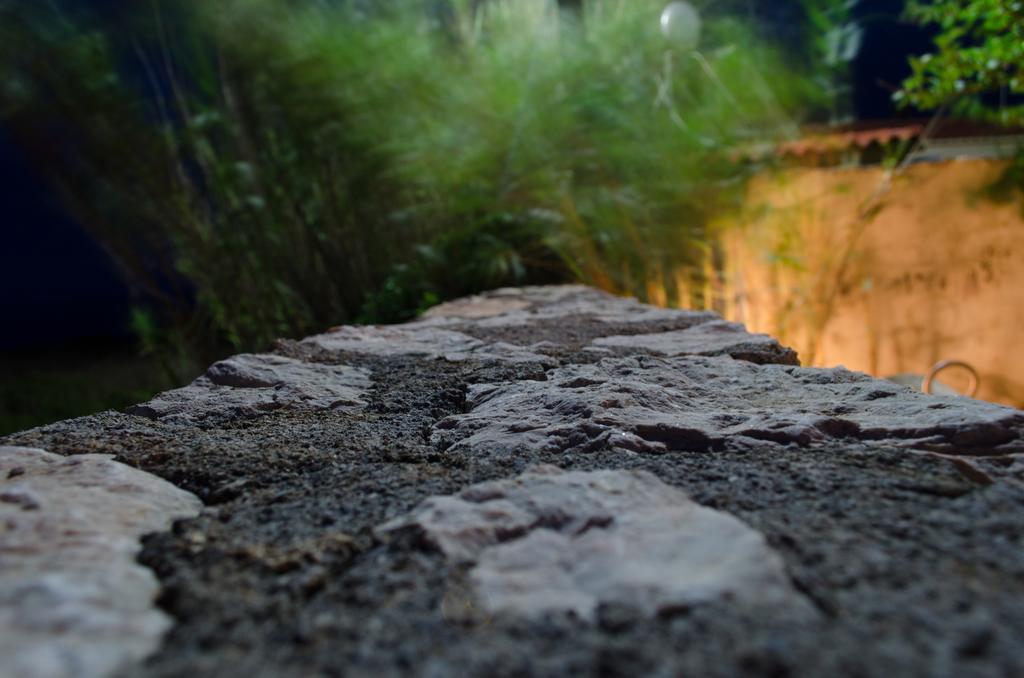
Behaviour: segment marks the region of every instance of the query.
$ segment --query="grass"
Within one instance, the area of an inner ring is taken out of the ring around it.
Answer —
[[[24,351],[3,355],[0,362],[0,436],[65,419],[82,416],[110,409],[120,409],[147,400],[157,392],[175,386],[153,360],[141,357],[133,343],[98,343],[36,351]]]
[[[264,349],[274,337],[303,335],[340,322],[400,320],[439,300],[499,285],[574,279],[654,301],[683,300],[715,216],[736,206],[751,167],[738,161],[738,150],[751,143],[790,134],[803,112],[820,100],[806,72],[742,24],[705,2],[704,32],[698,51],[673,47],[658,31],[661,0],[588,0],[579,14],[565,14],[550,0],[491,0],[474,13],[469,2],[453,2],[447,14],[424,13],[422,2],[332,3],[276,0],[158,1],[125,6],[114,22],[71,11],[69,4],[0,2],[0,113],[74,214],[116,258],[137,295],[136,329],[148,353],[180,377],[226,352]]]

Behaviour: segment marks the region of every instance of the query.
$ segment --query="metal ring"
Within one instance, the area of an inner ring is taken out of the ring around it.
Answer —
[[[937,363],[930,369],[923,382],[922,389],[925,393],[932,394],[932,386],[934,378],[942,371],[951,367],[959,367],[967,370],[970,376],[970,381],[965,395],[972,398],[977,392],[980,381],[977,371],[970,365],[964,361],[954,360],[945,360]]]

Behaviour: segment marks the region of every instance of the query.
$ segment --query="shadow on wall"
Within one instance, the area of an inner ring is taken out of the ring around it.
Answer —
[[[859,211],[888,176],[881,166],[840,169],[801,168],[763,175],[752,182],[745,212],[721,228],[720,307],[727,317],[744,323],[753,331],[770,333],[799,351],[803,364],[822,366],[842,365],[880,377],[904,373],[924,374],[939,360],[963,360],[980,373],[979,398],[1019,407],[1024,406],[1024,362],[1018,359],[1019,341],[1024,332],[1024,209],[1020,193],[998,202],[987,195],[1009,168],[1007,161],[969,160],[915,165],[899,176],[867,219],[858,219]]]

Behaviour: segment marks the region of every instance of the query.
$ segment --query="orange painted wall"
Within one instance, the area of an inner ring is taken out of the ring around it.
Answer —
[[[720,226],[721,281],[718,305],[727,317],[745,323],[751,330],[773,334],[799,351],[804,364],[824,366],[839,365],[880,376],[902,373],[923,373],[940,359],[962,359],[973,365],[981,375],[979,397],[1019,407],[1024,406],[1024,204],[1017,193],[1009,202],[997,203],[983,194],[1008,166],[1002,161],[975,160],[915,165],[890,180],[883,168],[795,169],[761,176],[752,183],[745,213]]]

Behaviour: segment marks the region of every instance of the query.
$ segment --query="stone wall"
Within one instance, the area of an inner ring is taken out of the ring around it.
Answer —
[[[381,327],[340,327],[300,341],[279,341],[271,353],[239,355],[217,363],[193,383],[122,412],[108,412],[7,436],[0,446],[0,644],[3,676],[620,675],[780,676],[785,675],[1015,676],[1024,672],[1024,412],[963,398],[930,396],[846,370],[800,367],[794,351],[712,314],[655,308],[579,286],[500,290],[439,306],[414,323]]]

